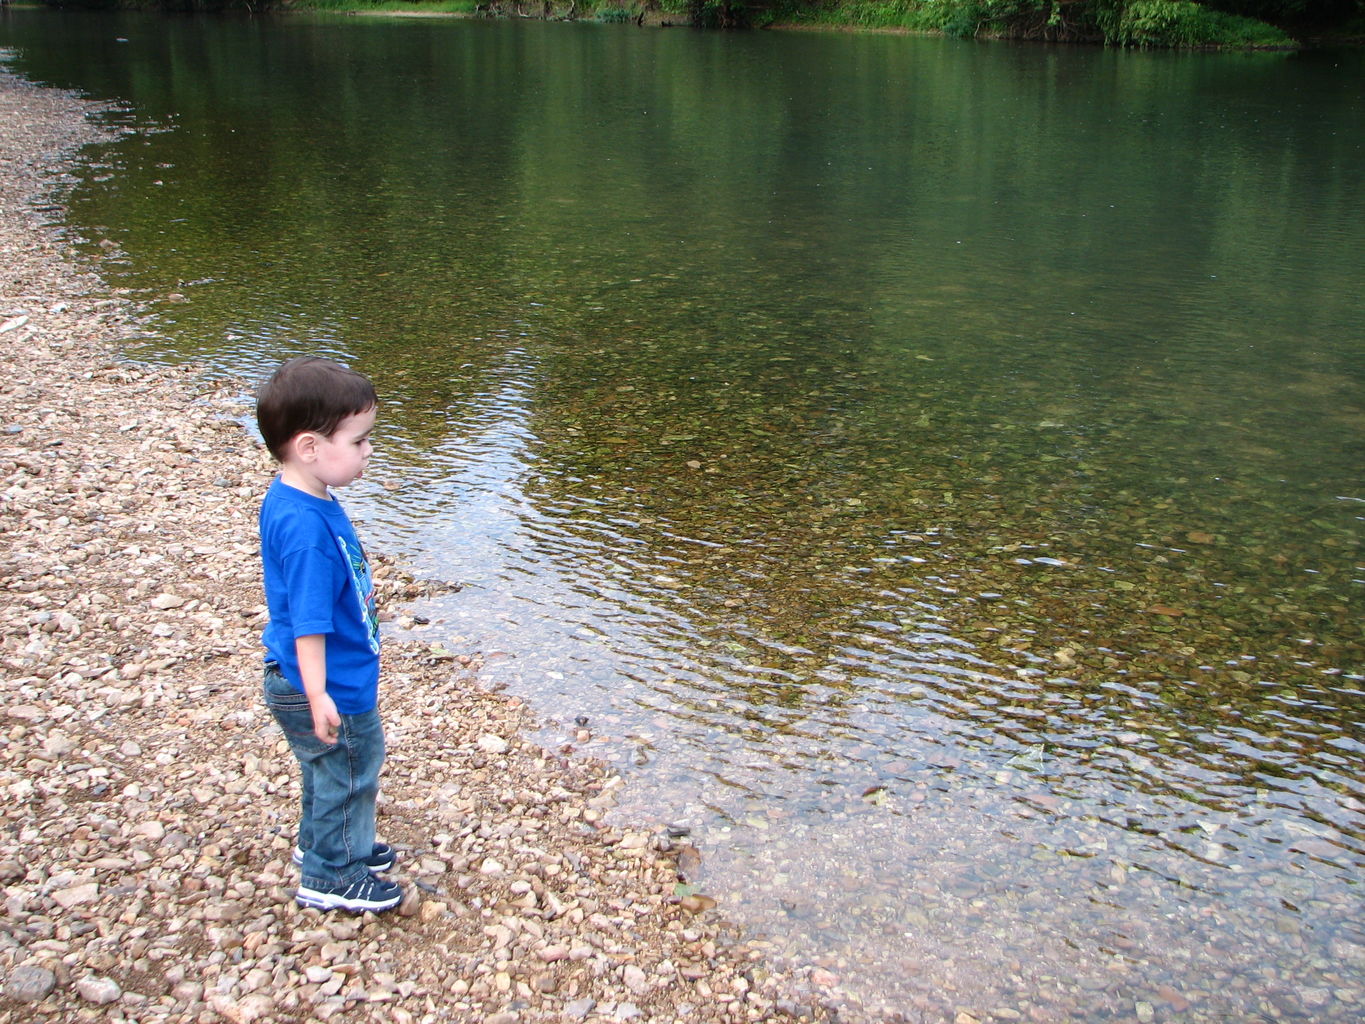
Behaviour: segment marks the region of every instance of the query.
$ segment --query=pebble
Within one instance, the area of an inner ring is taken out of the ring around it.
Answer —
[[[488,753],[497,754],[504,754],[509,750],[509,745],[507,741],[501,737],[489,734],[485,734],[480,736],[477,741],[478,748]]]
[[[76,989],[81,998],[88,1002],[98,1005],[104,1005],[117,1001],[123,993],[120,987],[114,980],[105,977],[87,976],[77,980]]]
[[[22,965],[13,969],[4,981],[4,992],[7,997],[22,1002],[36,1002],[45,999],[56,987],[56,976],[54,972],[45,968],[26,965]]]
[[[650,985],[648,977],[640,967],[630,963],[623,968],[623,980],[627,988],[636,995],[643,995],[649,991]]]
[[[52,893],[52,899],[65,909],[71,909],[95,902],[99,892],[98,883],[90,882],[58,890]]]
[[[208,1002],[216,1012],[232,1024],[254,1024],[259,1021],[270,1022],[276,1017],[276,1003],[272,997],[258,993],[247,994],[239,999],[224,993],[215,993]]]
[[[1157,986],[1156,992],[1161,999],[1168,1003],[1173,1011],[1181,1014],[1190,1008],[1190,1001],[1179,991],[1167,985]]]

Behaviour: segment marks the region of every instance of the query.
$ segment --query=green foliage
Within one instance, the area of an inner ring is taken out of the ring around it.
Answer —
[[[1118,45],[1157,46],[1194,48],[1219,46],[1236,47],[1275,47],[1292,46],[1294,42],[1281,31],[1261,21],[1222,12],[1189,0],[1130,0],[1107,6],[1098,19],[1107,42]]]
[[[687,9],[692,24],[698,27],[725,29],[747,27],[751,24],[750,15],[750,6],[743,0],[688,0]]]
[[[770,22],[851,26],[882,29],[891,28],[923,32],[942,31],[951,5],[933,0],[826,0],[813,5],[794,0],[770,9]]]
[[[1280,27],[1317,28],[1346,25],[1353,20],[1365,16],[1365,4],[1360,0],[1202,0],[1202,5],[1221,12],[1260,20]]]
[[[797,0],[787,0],[786,6],[773,9],[776,19],[795,23],[840,25],[936,32],[961,38],[999,37],[1059,41],[1104,42],[1112,45],[1240,48],[1291,47],[1296,44],[1284,32],[1264,22],[1216,9],[1212,4],[1274,7],[1275,0],[994,0],[815,0],[814,5]],[[1298,0],[1280,0],[1280,7],[1293,10]],[[1359,4],[1362,0],[1340,0],[1345,3]]]
[[[1041,8],[1052,6],[1032,0],[962,0],[962,2],[944,5],[952,9],[942,29],[946,34],[962,38],[972,38],[989,30],[1003,34],[1009,34],[1009,27],[1032,15],[1038,14]]]
[[[938,33],[963,38],[971,38],[1004,26],[1020,12],[1032,12],[1041,5],[1033,0],[816,0],[812,3],[801,0],[788,0],[771,9],[771,21],[800,24],[850,26],[875,29],[898,29],[913,32]]]
[[[375,11],[438,13],[472,13],[475,9],[477,0],[404,0],[307,0],[307,3],[295,3],[290,6],[322,10]]]
[[[972,38],[979,32],[985,20],[983,16],[987,0],[968,0],[968,2],[953,5],[942,26],[945,34],[959,38]]]
[[[1200,48],[1290,48],[1297,45],[1287,32],[1337,33],[1340,39],[1365,32],[1365,0],[652,0],[642,8],[637,0],[565,0],[521,0],[527,11],[543,11],[546,17],[580,16],[607,23],[634,22],[644,10],[675,14],[700,27],[729,29],[786,23],[932,32],[963,38],[990,37],[1100,43],[1124,46]],[[170,9],[287,8],[308,10],[474,13],[480,0],[44,0],[49,3]],[[516,0],[491,0],[494,14],[523,14]]]

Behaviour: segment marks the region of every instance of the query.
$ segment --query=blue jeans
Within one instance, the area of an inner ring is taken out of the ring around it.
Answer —
[[[304,852],[301,882],[310,888],[345,888],[369,875],[365,859],[372,854],[375,837],[375,820],[379,773],[385,757],[384,735],[377,709],[357,715],[342,715],[336,744],[328,746],[316,737],[307,697],[293,688],[275,664],[265,666],[264,688],[266,704],[284,733],[301,769],[302,790],[301,811],[297,842]]]

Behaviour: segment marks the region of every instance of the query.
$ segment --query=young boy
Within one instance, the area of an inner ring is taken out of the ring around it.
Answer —
[[[379,405],[372,383],[360,374],[323,357],[300,357],[283,363],[260,390],[257,403],[258,426],[267,446],[282,468],[266,494],[260,512],[261,547],[269,621],[264,631],[266,701],[300,765],[302,780],[301,815],[294,858],[303,875],[295,897],[302,906],[353,911],[384,911],[402,901],[401,886],[376,876],[394,865],[393,849],[375,841],[375,812],[379,772],[386,752],[378,711],[379,635],[374,589],[368,564],[350,521],[327,488],[345,486],[361,476],[372,449],[370,438]]]

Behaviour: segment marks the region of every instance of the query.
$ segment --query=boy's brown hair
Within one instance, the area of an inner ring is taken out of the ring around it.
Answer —
[[[302,432],[313,432],[328,438],[334,433],[342,419],[368,410],[378,404],[377,393],[367,377],[332,360],[313,355],[286,360],[259,389],[256,408],[258,428],[272,456],[280,462],[287,443]]]

